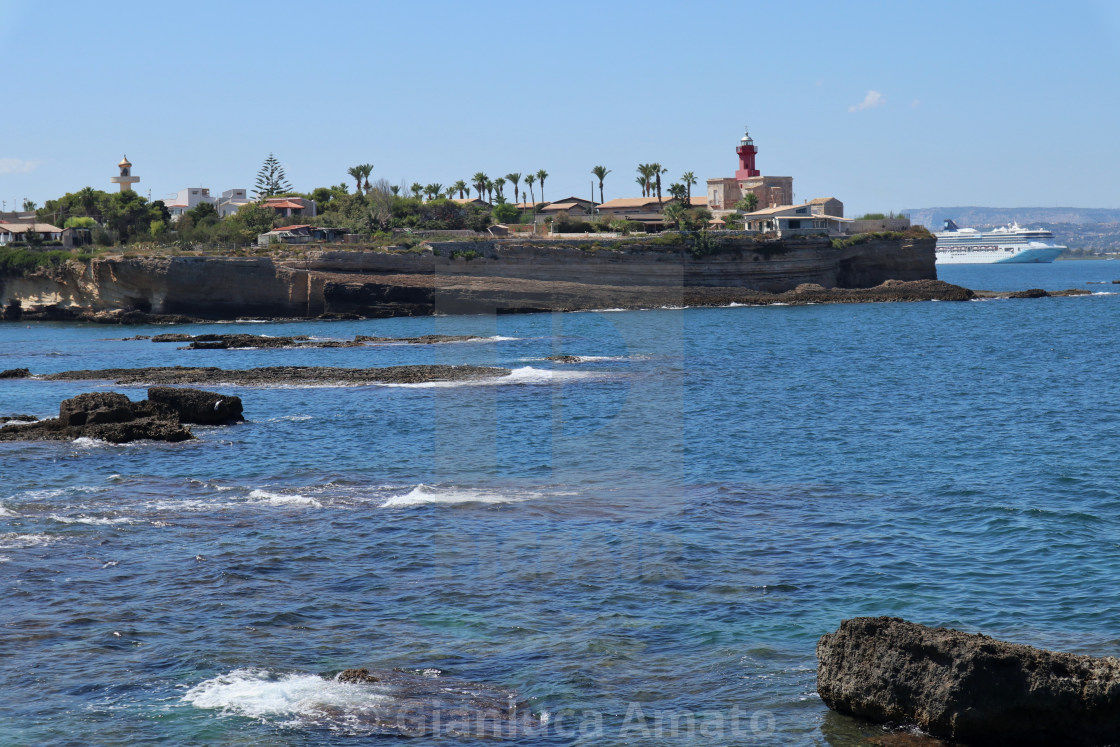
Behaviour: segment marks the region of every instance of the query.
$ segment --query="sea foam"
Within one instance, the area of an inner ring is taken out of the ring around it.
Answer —
[[[298,494],[287,494],[275,493],[259,489],[254,489],[248,496],[251,501],[258,503],[265,503],[278,506],[301,506],[315,508],[323,508],[322,503],[316,499]]]
[[[214,709],[229,713],[260,719],[281,716],[313,718],[339,711],[350,713],[385,704],[389,698],[371,687],[328,680],[316,675],[302,674],[279,674],[256,668],[238,669],[202,682],[189,689],[182,697],[183,701],[201,709]]]
[[[453,487],[441,488],[420,484],[406,494],[388,498],[380,507],[387,508],[401,508],[432,504],[461,504],[470,503],[499,504],[520,502],[527,499],[526,495],[517,496],[474,489]]]

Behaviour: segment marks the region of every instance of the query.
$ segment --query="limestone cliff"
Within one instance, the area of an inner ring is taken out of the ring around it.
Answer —
[[[634,242],[603,246],[596,242],[542,242],[488,241],[435,244],[420,251],[313,251],[298,259],[259,257],[104,257],[17,277],[0,277],[0,297],[6,317],[75,318],[84,313],[123,310],[214,319],[245,317],[314,317],[329,313],[386,316],[444,313],[653,306],[672,304],[730,303],[750,291],[783,292],[808,282],[828,288],[874,287],[886,280],[935,279],[933,238],[876,239],[839,249],[823,238],[760,242],[738,237],[698,252],[688,245]]]

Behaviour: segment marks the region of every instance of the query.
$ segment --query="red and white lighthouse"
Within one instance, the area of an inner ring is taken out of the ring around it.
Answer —
[[[752,177],[756,177],[760,175],[760,171],[756,169],[755,161],[757,148],[745,128],[745,134],[741,139],[736,151],[739,157],[739,168],[736,172],[735,176],[737,180],[742,180]]]

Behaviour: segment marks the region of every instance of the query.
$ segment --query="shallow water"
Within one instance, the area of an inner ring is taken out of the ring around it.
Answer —
[[[367,734],[370,709],[405,704],[405,692],[332,681],[346,667],[401,668],[513,690],[531,715],[500,734],[519,744],[856,744],[876,728],[829,713],[815,694],[814,642],[848,616],[889,614],[1074,652],[1115,654],[1120,556],[1117,360],[1111,349],[1120,310],[1113,286],[1084,283],[1120,279],[1120,262],[1064,262],[1051,265],[943,268],[941,278],[980,289],[1086,287],[1105,296],[977,302],[671,310],[311,323],[199,325],[175,330],[312,336],[476,334],[497,339],[431,346],[382,345],[363,348],[207,351],[117,338],[167,329],[44,324],[0,325],[0,369],[28,366],[35,374],[78,368],[193,364],[240,368],[278,364],[354,366],[459,363],[508,366],[515,375],[487,385],[219,388],[244,398],[247,424],[196,428],[196,443],[111,446],[92,441],[0,445],[0,621],[0,744],[347,744]],[[61,399],[99,387],[143,397],[143,389],[88,382],[0,381],[0,413],[54,414]],[[422,743],[471,743],[472,728],[447,728],[458,713]],[[544,358],[561,352],[590,358],[577,366],[554,365]]]

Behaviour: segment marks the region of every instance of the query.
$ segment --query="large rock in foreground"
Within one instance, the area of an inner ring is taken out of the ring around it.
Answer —
[[[58,418],[0,427],[0,441],[72,440],[84,437],[120,444],[138,440],[176,442],[193,439],[194,435],[182,423],[224,424],[243,420],[241,398],[196,390],[153,387],[149,392],[149,400],[134,402],[123,394],[112,392],[85,393],[63,401],[60,405]]]
[[[1053,652],[942,628],[931,628],[896,618],[880,617],[844,620],[836,633],[823,636],[817,644],[818,669],[817,686],[822,700],[834,711],[882,723],[916,726],[930,734],[974,745],[1103,745],[1120,743],[1120,660]]]
[[[147,392],[149,401],[166,406],[177,414],[180,422],[187,423],[219,425],[244,421],[242,400],[238,397],[200,390],[168,387],[150,387]]]

